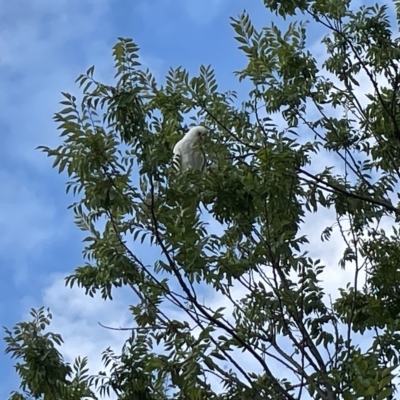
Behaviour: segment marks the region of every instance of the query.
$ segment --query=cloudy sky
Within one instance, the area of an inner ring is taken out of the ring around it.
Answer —
[[[229,16],[236,16],[243,11],[244,4],[256,26],[267,26],[273,20],[280,23],[264,9],[261,0],[243,2],[238,0],[56,0],[24,0],[14,1],[0,0],[0,180],[3,188],[0,192],[0,225],[2,234],[0,244],[0,326],[12,327],[15,323],[26,319],[31,307],[50,306],[54,316],[52,330],[60,332],[66,341],[64,352],[66,356],[89,355],[95,366],[101,351],[111,344],[117,348],[124,338],[124,334],[104,330],[97,325],[98,321],[111,326],[127,326],[129,321],[126,311],[129,298],[126,293],[120,293],[112,303],[85,297],[80,290],[65,288],[63,278],[81,263],[82,235],[74,225],[72,213],[66,209],[72,199],[65,195],[65,178],[51,169],[51,161],[34,148],[39,145],[53,146],[60,141],[52,119],[52,114],[60,109],[61,91],[80,93],[73,80],[94,63],[98,79],[111,82],[113,76],[111,50],[118,36],[131,37],[141,48],[142,61],[158,78],[162,78],[170,67],[182,65],[195,74],[200,64],[213,64],[222,90],[238,89],[238,83],[232,72],[245,64],[244,56],[238,51],[229,22]],[[0,398],[6,398],[12,389],[17,389],[17,379],[8,356],[4,356],[4,343],[0,340]],[[344,282],[343,275],[338,271],[332,274],[336,287]],[[317,39],[320,32],[311,30],[310,37]],[[324,224],[318,218],[318,222],[322,229]]]

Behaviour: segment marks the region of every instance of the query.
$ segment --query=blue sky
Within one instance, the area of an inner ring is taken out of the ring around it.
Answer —
[[[130,37],[139,45],[142,62],[151,69],[157,78],[162,78],[171,66],[183,66],[195,74],[200,64],[212,64],[222,89],[238,89],[238,83],[232,72],[244,66],[245,58],[238,50],[228,16],[237,16],[245,7],[256,26],[267,26],[274,17],[265,10],[262,1],[216,0],[117,0],[21,0],[17,2],[0,0],[0,136],[0,178],[3,188],[0,193],[0,223],[2,234],[0,245],[0,264],[2,276],[0,283],[0,325],[9,327],[26,318],[30,308],[43,305],[51,307],[55,318],[52,329],[61,333],[68,342],[64,350],[67,356],[98,354],[112,342],[118,347],[123,339],[119,333],[102,331],[97,325],[98,320],[110,325],[128,325],[127,306],[126,294],[120,293],[112,304],[85,298],[79,289],[64,288],[63,277],[70,274],[81,261],[82,235],[74,225],[72,212],[66,209],[72,199],[65,195],[65,178],[51,169],[51,161],[34,148],[39,145],[53,146],[59,142],[58,133],[52,119],[53,113],[60,109],[61,91],[78,94],[79,90],[74,83],[75,78],[93,64],[96,66],[96,77],[100,80],[111,82],[113,77],[111,49],[118,36]],[[11,389],[17,389],[17,379],[8,356],[4,356],[4,342],[0,340],[0,398],[7,398]],[[317,39],[321,33],[310,30],[310,37]]]

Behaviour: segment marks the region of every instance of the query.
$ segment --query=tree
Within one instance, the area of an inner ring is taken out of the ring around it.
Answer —
[[[394,37],[386,5],[351,9],[349,0],[282,1],[264,0],[266,8],[284,18],[296,16],[297,22],[288,23],[284,33],[274,25],[258,30],[245,12],[231,22],[240,48],[247,58],[247,66],[236,74],[240,82],[246,81],[252,86],[245,101],[238,99],[235,91],[220,92],[212,67],[201,65],[199,75],[191,78],[185,68],[170,69],[163,87],[138,62],[138,47],[129,39],[120,38],[113,50],[117,81],[113,87],[95,81],[93,67],[76,79],[83,88],[83,100],[64,92],[63,109],[54,116],[65,142],[57,148],[40,147],[70,179],[66,189],[78,197],[72,206],[78,227],[87,232],[84,253],[87,262],[66,279],[67,285],[80,285],[90,297],[99,290],[104,298],[112,299],[112,292],[122,286],[130,287],[138,301],[129,307],[136,321],[120,355],[107,350],[103,359],[112,371],[101,376],[78,379],[92,399],[99,387],[101,394],[115,393],[119,399],[346,399],[394,399],[399,364],[400,292],[398,206],[394,203],[400,178],[399,43]],[[17,370],[27,393],[40,398],[75,398],[70,381],[71,369],[52,346],[50,339],[32,322],[7,333],[8,351],[25,361]],[[320,277],[326,267],[305,250],[331,238],[338,231],[345,247],[337,273],[354,268],[353,278],[334,301],[328,300]],[[172,148],[191,123],[207,126],[211,133],[202,145],[210,164],[205,174],[192,170],[178,173],[171,167]],[[325,61],[319,63],[307,47],[308,22],[324,30]],[[307,215],[329,208],[333,216],[323,233],[304,234],[302,230]],[[181,211],[197,198],[224,229],[222,235],[213,234],[198,212],[196,218]],[[38,332],[45,348],[52,352],[44,367],[36,365],[24,352]],[[163,256],[152,265],[145,265],[131,248],[138,240],[159,248]],[[335,164],[317,170],[324,153],[334,155]],[[374,333],[365,350],[360,344],[360,336],[367,331]],[[184,317],[174,321],[165,306],[178,308]],[[216,303],[204,303],[198,292],[206,289]],[[63,396],[48,394],[48,387],[64,389]],[[369,84],[373,88],[363,101],[359,92]],[[243,359],[253,363],[253,370],[243,369]],[[57,364],[58,378],[45,366]],[[281,128],[274,121],[281,114],[286,124]],[[32,375],[39,371],[44,380],[37,384]],[[400,1],[394,1],[399,21]],[[96,223],[105,219],[104,230]]]

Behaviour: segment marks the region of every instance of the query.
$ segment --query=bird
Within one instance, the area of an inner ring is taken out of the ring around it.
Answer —
[[[200,142],[202,139],[209,131],[203,126],[195,126],[190,129],[181,140],[176,143],[173,149],[173,160],[175,168],[179,170],[184,171],[189,169],[200,170],[200,171],[204,169],[206,161],[203,153],[200,147]]]

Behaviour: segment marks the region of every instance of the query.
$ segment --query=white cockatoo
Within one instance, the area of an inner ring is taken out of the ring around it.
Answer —
[[[176,143],[173,149],[173,160],[174,164],[178,166],[183,171],[189,169],[193,169],[202,170],[205,166],[206,161],[203,153],[200,147],[200,142],[203,136],[207,134],[208,130],[202,126],[195,126],[188,131],[183,138]]]

